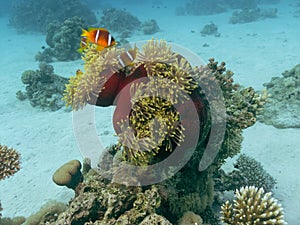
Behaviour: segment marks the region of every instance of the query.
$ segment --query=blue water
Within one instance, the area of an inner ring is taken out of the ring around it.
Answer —
[[[27,217],[38,210],[48,200],[52,199],[64,202],[68,202],[73,196],[73,192],[66,188],[57,186],[52,182],[51,177],[54,171],[65,162],[74,159],[82,160],[82,156],[77,144],[73,129],[72,118],[72,112],[63,108],[54,112],[45,111],[31,106],[28,101],[19,101],[15,96],[18,90],[26,90],[21,81],[22,72],[29,69],[35,70],[39,67],[34,57],[37,52],[42,50],[42,46],[48,46],[45,40],[46,34],[40,30],[21,29],[11,25],[10,21],[15,14],[16,7],[21,1],[1,1],[0,14],[0,25],[1,33],[0,40],[1,56],[0,65],[1,69],[0,78],[0,144],[6,145],[19,151],[21,155],[21,170],[11,177],[0,181],[0,200],[3,208],[2,215],[6,217],[23,216]],[[194,53],[205,62],[212,57],[219,61],[225,61],[228,69],[233,70],[235,81],[245,86],[251,86],[258,90],[263,90],[263,83],[270,81],[272,77],[280,76],[283,71],[288,70],[300,63],[300,1],[285,0],[274,4],[266,4],[267,0],[260,0],[258,7],[266,9],[271,8],[277,8],[277,16],[247,23],[230,24],[229,20],[234,10],[225,6],[224,12],[207,15],[195,15],[183,9],[189,1],[165,1],[155,0],[151,1],[125,0],[112,1],[82,0],[83,4],[87,6],[96,16],[97,22],[89,26],[101,26],[100,19],[104,10],[113,7],[130,13],[138,18],[142,22],[155,18],[160,29],[154,34],[145,34],[140,30],[132,31],[126,41],[133,42],[148,40],[152,38],[165,40],[183,47]],[[273,195],[282,203],[288,224],[295,225],[299,224],[300,180],[299,176],[300,166],[300,129],[279,129],[258,123],[245,131],[242,151],[254,157],[263,164],[264,168],[278,181]],[[104,147],[114,143],[118,140],[114,135],[112,124],[113,107],[96,108],[96,116],[97,134]],[[68,78],[75,73],[77,69],[83,67],[83,62],[79,59],[65,62],[55,60],[50,64],[54,66],[55,73]],[[206,24],[216,23],[220,35],[209,35],[203,36],[200,32]],[[117,39],[121,34],[111,32]]]

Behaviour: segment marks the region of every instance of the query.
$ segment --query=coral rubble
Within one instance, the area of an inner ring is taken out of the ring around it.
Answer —
[[[72,17],[60,23],[58,22],[54,22],[49,24],[47,29],[46,38],[46,43],[50,46],[42,51],[43,52],[38,52],[35,57],[37,61],[44,62],[51,62],[56,59],[56,60],[63,61],[75,60],[80,58],[80,54],[76,51],[79,47],[79,43],[81,38],[82,28],[87,27],[87,26],[81,18],[77,17]]]
[[[45,63],[39,63],[39,70],[34,71],[32,70],[27,70],[23,72],[21,78],[22,82],[26,85],[26,93],[19,91],[17,92],[17,96],[20,100],[24,100],[25,96],[27,97],[33,107],[40,107],[43,109],[47,109],[53,111],[58,110],[66,104],[62,100],[63,94],[65,87],[65,85],[68,81],[68,79],[60,76],[53,73],[54,71],[53,66]]]
[[[275,198],[271,197],[272,193],[269,192],[267,193],[264,192],[263,188],[258,189],[257,187],[253,186],[247,186],[243,187],[236,191],[235,195],[236,199],[233,204],[228,201],[222,206],[222,221],[228,225],[249,224],[257,225],[262,224],[282,225],[287,224],[284,220],[283,210],[281,206]]]
[[[299,112],[300,108],[300,63],[290,70],[283,72],[281,77],[273,77],[270,82],[264,84],[270,96],[266,104],[262,113],[259,117],[260,121],[266,124],[272,125],[278,128],[300,128],[300,116]]]
[[[240,23],[247,23],[268,18],[275,18],[277,15],[277,9],[275,8],[264,9],[258,8],[250,9],[246,8],[238,11],[234,11],[231,17],[230,18],[229,23],[235,24]]]
[[[79,17],[87,24],[91,25],[97,23],[96,17],[92,11],[85,5],[79,0],[67,1],[69,0],[59,0],[55,1],[51,0],[46,0],[42,1],[38,0],[30,0],[28,1],[17,1],[10,19],[10,24],[19,30],[24,31],[37,31],[46,32],[49,24],[57,22],[62,23],[67,19],[75,16]]]

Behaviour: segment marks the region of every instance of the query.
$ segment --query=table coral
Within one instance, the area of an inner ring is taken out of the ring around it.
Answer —
[[[300,108],[300,63],[290,70],[283,72],[281,77],[274,77],[268,82],[263,85],[267,88],[267,91],[270,95],[269,99],[266,104],[262,113],[259,117],[259,120],[265,124],[272,125],[278,128],[300,128],[300,116],[299,112]]]
[[[284,216],[282,207],[277,201],[277,200],[270,196],[273,194],[269,192],[267,193],[264,192],[263,188],[258,189],[257,187],[253,186],[247,186],[243,187],[236,191],[235,195],[236,199],[233,204],[228,201],[223,205],[221,213],[223,222],[229,225],[240,225],[244,224],[255,225],[263,224],[282,225],[287,224],[284,220]]]

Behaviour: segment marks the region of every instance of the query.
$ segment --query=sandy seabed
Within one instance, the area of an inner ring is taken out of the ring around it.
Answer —
[[[3,208],[2,216],[28,216],[36,211],[47,201],[52,199],[65,202],[73,198],[73,192],[66,188],[57,186],[52,182],[51,177],[54,171],[65,162],[74,159],[82,160],[82,155],[77,145],[73,130],[72,113],[62,109],[55,112],[49,112],[31,107],[28,101],[21,102],[16,99],[16,91],[25,89],[20,78],[24,70],[38,68],[38,63],[34,61],[34,56],[45,43],[45,36],[38,34],[21,34],[9,27],[7,18],[0,18],[0,29],[3,33],[0,37],[1,60],[0,91],[1,98],[0,105],[0,143],[17,149],[22,154],[22,167],[20,171],[10,178],[0,182],[0,198]],[[300,62],[300,38],[299,19],[292,16],[293,8],[286,3],[285,5],[275,5],[278,9],[278,18],[264,20],[246,24],[239,24],[233,25],[228,23],[230,12],[212,16],[175,16],[174,11],[171,7],[152,8],[151,14],[130,8],[131,12],[138,12],[137,16],[142,19],[156,19],[161,29],[154,37],[163,39],[183,46],[197,54],[205,61],[211,57],[215,57],[217,61],[226,61],[227,68],[235,72],[234,80],[245,86],[252,86],[259,91],[263,88],[262,84],[269,81],[271,77],[278,76],[285,70],[290,69]],[[300,129],[279,129],[259,123],[245,130],[242,152],[260,161],[268,172],[278,180],[273,194],[282,204],[284,208],[287,222],[292,225],[299,225],[300,217]],[[112,125],[113,107],[96,108],[96,124],[97,134],[104,147],[116,142]],[[82,60],[70,62],[52,62],[56,74],[67,77],[73,75],[77,69],[82,67]],[[203,26],[212,21],[219,27],[220,37],[203,37],[199,33]],[[140,34],[136,34],[130,40],[131,42],[150,39],[153,37]],[[203,48],[203,43],[210,46]],[[229,160],[229,164],[235,160]]]

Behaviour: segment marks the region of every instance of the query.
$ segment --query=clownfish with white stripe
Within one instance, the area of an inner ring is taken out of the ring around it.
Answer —
[[[86,38],[84,41],[86,45],[90,42],[95,44],[99,47],[97,49],[101,51],[102,50],[105,48],[110,47],[116,45],[116,42],[114,38],[107,29],[103,28],[88,28],[88,30],[83,29],[81,37],[82,36]],[[80,46],[82,47],[78,50],[82,52],[84,50],[85,46]]]
[[[134,60],[135,60],[138,50],[138,49],[135,45],[135,48],[131,49],[128,50],[123,52],[123,53],[118,56],[118,61],[121,67],[131,66],[132,65]]]

